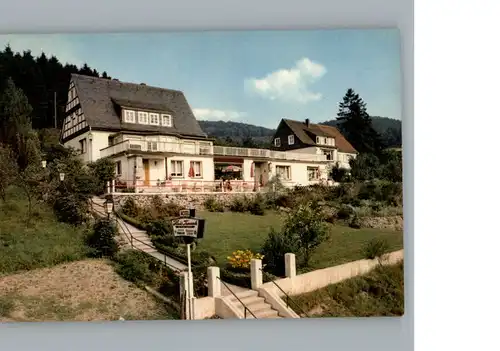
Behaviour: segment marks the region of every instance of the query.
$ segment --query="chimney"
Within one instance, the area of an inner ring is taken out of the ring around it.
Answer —
[[[310,125],[310,121],[309,118],[306,118],[305,120],[305,124],[308,129]]]
[[[143,83],[140,83],[141,86],[145,86],[147,84]]]

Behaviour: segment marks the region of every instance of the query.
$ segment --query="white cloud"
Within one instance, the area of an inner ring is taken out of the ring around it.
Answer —
[[[0,51],[4,49],[6,45],[10,45],[12,51],[21,53],[24,51],[31,50],[32,55],[35,57],[39,56],[43,51],[47,57],[54,56],[63,64],[70,63],[79,66],[83,65],[83,60],[78,56],[75,44],[71,39],[71,36],[64,36],[56,34],[48,34],[44,35],[0,35]]]
[[[295,66],[289,69],[281,69],[273,72],[262,78],[253,78],[245,80],[245,88],[250,91],[270,100],[279,100],[289,102],[293,101],[303,103],[320,100],[323,94],[313,92],[309,90],[310,86],[326,74],[326,68],[322,65],[307,58],[303,58],[296,62]]]
[[[225,121],[236,120],[246,115],[246,113],[242,112],[227,110],[221,110],[205,108],[193,108],[193,112],[196,118],[200,120],[216,120],[214,121],[220,120]]]

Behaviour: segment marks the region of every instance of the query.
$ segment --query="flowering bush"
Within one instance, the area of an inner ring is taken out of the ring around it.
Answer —
[[[232,268],[244,268],[248,269],[250,267],[250,263],[252,259],[263,259],[264,256],[258,253],[254,253],[249,250],[238,250],[234,252],[233,251],[232,256],[227,257],[229,264]]]

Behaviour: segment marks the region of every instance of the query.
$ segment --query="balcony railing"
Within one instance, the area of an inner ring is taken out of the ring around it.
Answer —
[[[242,148],[234,147],[218,146],[214,146],[213,149],[215,155],[228,156],[253,157],[270,158],[270,159],[287,160],[315,161],[327,161],[326,155],[299,153],[290,152],[274,151],[266,149]]]
[[[126,151],[137,151],[160,152],[181,154],[202,155],[213,155],[213,147],[209,145],[175,143],[169,142],[157,142],[129,140],[124,141],[100,150],[101,154],[101,157],[107,157]]]
[[[202,155],[234,156],[241,157],[253,157],[274,159],[281,160],[311,161],[327,161],[326,155],[311,154],[292,152],[274,151],[266,149],[246,148],[219,146],[215,146],[195,144],[189,144],[166,142],[154,142],[144,141],[127,140],[100,150],[100,157],[107,157],[118,154],[125,151],[139,151],[160,152],[181,154]]]

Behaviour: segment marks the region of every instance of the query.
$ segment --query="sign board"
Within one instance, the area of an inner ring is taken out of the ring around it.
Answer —
[[[190,217],[190,210],[188,209],[184,210],[180,210],[179,216],[182,217]]]
[[[179,218],[172,220],[173,229],[173,233],[175,237],[181,237],[202,238],[204,233],[204,228],[205,220],[197,218],[188,218]]]

